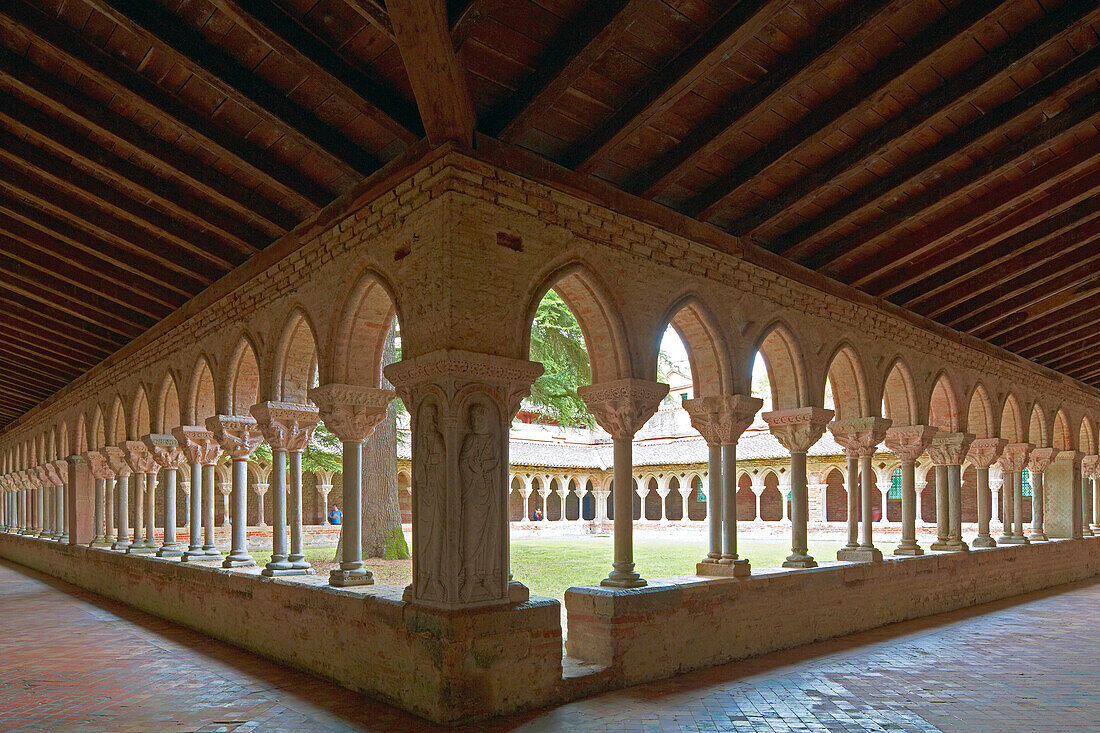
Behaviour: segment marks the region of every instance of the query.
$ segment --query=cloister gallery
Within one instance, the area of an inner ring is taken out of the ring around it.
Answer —
[[[453,725],[526,711],[765,653],[1031,592],[1100,575],[1100,359],[1097,344],[1097,101],[1100,12],[1094,2],[791,2],[327,0],[319,2],[12,0],[0,6],[0,554],[6,568],[25,567],[375,698],[434,722]],[[396,399],[404,412],[395,460],[402,512],[411,532],[411,583],[378,583],[363,561],[364,446]],[[545,366],[532,358],[532,319],[552,291],[576,318],[588,357],[587,382],[571,393],[595,419],[590,428],[513,421]],[[534,596],[510,563],[512,531],[612,534],[604,579],[553,599]],[[634,559],[636,528],[696,527],[709,550],[666,579]],[[783,569],[755,568],[738,535],[761,526],[790,541]],[[304,471],[302,454],[320,424],[341,443],[339,468]],[[684,385],[659,380],[659,346],[670,328],[686,350]],[[339,566],[315,575],[304,550],[340,536]],[[810,551],[810,531],[847,533],[828,557]],[[257,537],[270,537],[271,560],[256,567]],[[767,394],[752,394],[757,360],[767,375]],[[325,505],[339,500],[345,521],[329,526]],[[400,355],[383,358],[398,323]]]

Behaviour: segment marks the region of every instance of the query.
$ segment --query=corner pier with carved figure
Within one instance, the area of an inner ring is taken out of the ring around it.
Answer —
[[[1083,525],[1095,521],[1097,391],[819,277],[783,265],[740,242],[652,208],[581,194],[549,172],[488,145],[476,151],[442,143],[333,204],[320,218],[211,285],[202,296],[0,432],[0,556],[349,686],[437,722],[453,724],[544,706],[624,685],[1096,575],[1100,570],[1100,541],[1084,536]],[[591,363],[591,383],[576,392],[609,437],[612,478],[592,493],[613,500],[591,514],[613,533],[604,580],[564,592],[565,630],[560,601],[533,596],[511,565],[509,428],[544,366],[531,360],[531,313],[552,288],[577,316]],[[634,537],[634,514],[639,431],[668,399],[669,386],[658,380],[656,345],[670,323],[686,342],[696,394],[681,405],[708,448],[707,482],[685,489],[705,493],[711,515],[696,524],[709,549],[673,578],[658,578],[634,557]],[[395,397],[409,414],[412,577],[408,586],[386,585],[366,569],[360,549],[363,447]],[[760,573],[738,535],[739,441],[757,416],[784,448],[784,491],[790,491],[790,551],[783,568]],[[341,443],[345,516],[340,564],[328,577],[311,575],[302,546],[302,453],[322,423]],[[828,431],[848,454],[848,544],[815,559],[808,541],[812,491],[824,491],[806,456]],[[248,459],[263,437],[272,449],[271,467],[252,482],[271,495],[272,561],[255,569],[245,524]],[[880,473],[896,467],[901,508],[896,549],[873,515]],[[227,458],[232,546],[224,559],[215,540],[215,489]],[[993,536],[993,476],[1002,475],[1010,514],[1004,542]],[[917,528],[933,496],[939,536],[931,548],[919,546]],[[758,353],[769,371],[768,407],[753,392],[751,374]],[[383,367],[383,346],[394,319],[400,322],[401,359]],[[26,535],[51,507],[59,542]],[[1030,470],[1034,515],[1025,535],[1021,476]],[[961,514],[976,497],[978,537],[968,545]],[[173,520],[183,483],[189,485],[189,512],[179,529]]]

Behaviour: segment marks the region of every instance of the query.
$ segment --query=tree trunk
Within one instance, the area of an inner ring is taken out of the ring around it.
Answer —
[[[396,467],[396,406],[391,402],[386,417],[365,443],[363,453],[362,549],[365,558],[403,559],[410,557],[409,549],[402,531]],[[383,366],[393,363],[396,359],[394,322],[391,324],[383,355]],[[392,387],[383,376],[381,387],[386,388]]]

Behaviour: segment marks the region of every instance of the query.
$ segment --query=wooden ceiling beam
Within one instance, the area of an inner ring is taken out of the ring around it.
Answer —
[[[1097,253],[1083,259],[1076,253],[1061,257],[1049,263],[1042,272],[1027,272],[1005,281],[998,287],[971,298],[942,314],[938,320],[963,332],[974,333],[1018,311],[1027,310],[1027,315],[1050,312],[1095,292],[1098,286],[1082,285],[1100,274],[1100,249],[1094,249]],[[1039,308],[1040,302],[1046,302],[1045,307]]]
[[[153,294],[158,288],[176,295],[161,301],[165,304],[176,304],[175,296],[180,296],[185,300],[204,287],[200,281],[192,277],[183,277],[154,263],[135,260],[132,254],[116,247],[104,240],[87,234],[68,223],[7,194],[0,187],[0,228],[12,237],[33,246],[38,246],[71,258],[73,262],[94,271],[105,268],[105,273],[113,268],[127,273],[126,277],[134,278],[131,285]],[[62,243],[67,247],[56,247],[55,243]]]
[[[187,253],[190,257],[227,271],[237,266],[258,249],[246,246],[242,250],[223,240],[190,228],[168,215],[150,206],[130,198],[126,194],[64,161],[0,128],[0,159],[5,160],[59,192],[68,191],[68,197],[86,200],[104,212],[145,231],[147,236],[167,247],[175,247]]]
[[[204,114],[196,112],[150,80],[96,46],[83,39],[69,27],[22,0],[10,0],[0,4],[0,26],[15,34],[28,37],[45,47],[83,74],[116,94],[141,111],[175,126],[197,140],[215,154],[263,178],[270,186],[316,211],[334,199],[334,192],[308,179],[267,150],[261,148],[224,130]]]
[[[211,0],[215,6],[282,57],[316,77],[323,79],[365,116],[408,146],[416,142],[423,133],[423,128],[417,109],[379,81],[351,64],[272,0]]]
[[[476,115],[467,80],[467,70],[457,59],[450,31],[444,0],[389,0],[386,6],[393,24],[398,44],[429,142],[435,146],[451,140],[472,149],[476,125]]]
[[[167,54],[219,92],[239,103],[259,118],[274,126],[327,160],[344,175],[357,180],[368,175],[382,166],[380,160],[319,119],[313,112],[300,107],[288,98],[286,93],[242,66],[223,49],[206,41],[202,35],[179,16],[148,0],[84,0],[91,6],[151,46]]]
[[[990,246],[969,244],[972,254],[962,257],[955,264],[943,269],[927,283],[903,291],[894,302],[907,308],[934,314],[950,306],[960,298],[982,292],[982,285],[989,280],[984,273],[1001,278],[1005,273],[1041,266],[1059,251],[1069,248],[1087,236],[1080,225],[1099,215],[1100,197],[1095,196],[1079,202],[1065,210],[1037,220],[1027,228]],[[1050,244],[1056,236],[1057,242]]]
[[[938,294],[911,305],[909,309],[931,318],[935,318],[999,287],[1010,278],[1027,273],[1039,277],[1057,263],[1068,263],[1075,259],[1079,261],[1089,254],[1093,241],[1100,233],[1100,212],[1097,199],[1091,199],[1062,214],[1038,223],[1033,229],[1038,238],[1025,251],[998,258],[1001,252],[1010,251],[1015,242],[977,255],[972,262],[974,269],[969,276],[963,272],[962,263],[952,274],[962,273],[951,287],[941,290]],[[1052,246],[1042,246],[1057,236],[1057,242]]]
[[[5,309],[5,317],[10,313],[12,318],[19,318],[25,322],[38,325],[41,332],[53,333],[69,338],[78,338],[95,343],[113,352],[127,343],[131,338],[104,327],[97,322],[90,322],[86,319],[74,317],[40,301],[26,297],[3,287],[0,282],[0,301]]]
[[[9,394],[16,395],[23,397],[30,397],[35,405],[47,399],[55,393],[64,385],[59,386],[51,390],[49,387],[41,387],[37,385],[26,385],[16,382],[4,375],[0,373],[0,387],[5,388]]]
[[[1096,312],[1100,305],[1087,302],[1065,307],[1036,319],[1028,321],[1023,324],[1030,326],[1025,332],[1022,328],[1018,334],[999,339],[995,342],[1003,348],[1022,354],[1035,352],[1040,348],[1062,340],[1068,334],[1083,328],[1100,324],[1100,319]],[[986,340],[993,340],[1003,334],[991,334]]]
[[[116,305],[113,309],[107,300],[89,294],[82,296],[71,294],[65,284],[50,280],[8,258],[0,257],[0,288],[19,294],[26,298],[54,308],[91,324],[98,325],[131,340],[155,324],[156,320],[126,312]]]
[[[1035,50],[1069,28],[1088,12],[1086,7],[1070,2],[1024,30],[977,62],[925,96],[917,103],[870,133],[863,136],[850,147],[816,168],[806,172],[777,196],[757,206],[751,211],[730,224],[729,231],[742,236],[747,235],[888,144],[910,133],[935,115],[967,98],[993,78],[1014,71]],[[712,190],[694,200],[686,209],[690,213],[704,217],[728,195],[723,190]],[[789,248],[790,241],[771,247],[776,251]]]
[[[476,29],[485,19],[494,17],[511,0],[447,0],[447,13],[453,47],[457,53]],[[371,2],[371,0],[356,0],[360,2]],[[380,0],[372,0],[376,3]]]
[[[242,216],[274,239],[296,226],[298,217],[236,181],[152,134],[76,89],[60,83],[25,59],[0,46],[0,79],[10,84],[23,95],[63,118],[110,140],[114,146],[149,163],[194,187],[217,206]],[[317,206],[308,204],[308,211],[317,211]]]
[[[792,54],[780,57],[762,78],[738,93],[729,96],[710,117],[695,125],[685,137],[627,180],[623,187],[629,192],[650,199],[688,170],[697,166],[703,159],[720,151],[738,132],[737,124],[759,110],[762,104],[797,78],[818,72],[833,59],[838,47],[865,33],[870,22],[880,22],[897,10],[896,3],[889,0],[876,0],[847,4],[834,16],[829,17],[803,47]],[[742,164],[737,164],[734,173],[719,179],[722,185],[734,181],[739,185],[749,179],[742,176]],[[851,85],[860,91],[858,103],[869,86],[868,81],[861,79]],[[913,53],[907,43],[897,49],[906,49],[906,69],[911,68]],[[984,7],[996,5],[1003,0],[982,0],[972,5]],[[813,110],[806,118],[820,124],[822,118],[818,110]],[[975,13],[974,8],[964,7],[958,15],[969,17]],[[808,126],[805,119],[787,132]],[[876,70],[899,64],[880,63]],[[898,73],[892,73],[888,77],[891,81]],[[852,107],[847,105],[842,112],[850,111]]]
[[[1093,369],[1091,367],[1081,369],[1079,372],[1067,375],[1077,380],[1086,383],[1091,384],[1098,378],[1100,378],[1100,369]],[[1094,363],[1100,363],[1100,359],[1096,359]]]
[[[152,246],[151,238],[134,224],[111,216],[91,205],[62,196],[60,191],[8,166],[0,166],[0,189],[17,198],[21,198],[96,237],[107,240],[134,256],[151,261],[176,273],[197,281],[206,286],[224,274],[224,269],[218,269],[208,264],[192,261],[188,256],[169,246]]]
[[[6,262],[13,267],[26,268],[37,273],[46,280],[55,279],[96,299],[100,298],[157,321],[169,315],[173,310],[148,301],[144,294],[134,290],[131,284],[111,283],[103,279],[98,273],[75,270],[64,261],[42,250],[28,248],[20,242],[0,233],[0,267]]]
[[[384,6],[377,0],[347,0],[348,7],[357,13],[373,27],[387,37],[396,45],[396,37],[394,33],[392,23]]]
[[[1081,100],[1065,103],[1074,85],[1092,76],[1100,62],[1100,47],[1096,47],[993,110],[957,130],[904,162],[882,178],[838,202],[821,215],[794,228],[774,241],[776,251],[825,272],[839,259],[851,259],[850,248],[872,240],[889,230],[887,223],[897,224],[898,217],[891,208],[868,228],[860,227],[858,234],[844,239],[840,246],[817,239],[818,235],[881,200],[888,204],[904,199],[903,188],[926,178],[929,171],[940,169],[936,182],[944,178],[966,182],[958,190],[992,172],[1008,162],[1011,149],[1021,149],[1020,141],[1001,147],[958,174],[948,163],[957,156],[973,157],[985,153],[980,148],[966,153],[988,136],[1000,136],[1004,127],[1037,117],[1039,121],[1036,129],[1043,129],[1044,133],[1024,135],[1034,145],[1044,142],[1038,135],[1055,135],[1088,116],[1078,109],[1078,104],[1096,111],[1096,92],[1089,93]],[[1070,112],[1059,112],[1059,107],[1069,107]],[[923,192],[915,198],[928,195]]]
[[[151,201],[175,219],[182,220],[194,230],[211,229],[217,239],[246,254],[255,253],[271,242],[272,237],[239,217],[230,215],[171,179],[161,177],[129,160],[120,157],[37,109],[16,99],[13,95],[2,95],[0,99],[0,122],[17,136],[32,141],[34,145],[47,151],[55,158],[75,160],[96,172],[99,176],[116,184],[131,198],[139,202]]]
[[[92,349],[82,342],[62,338],[56,335],[47,338],[30,325],[18,319],[12,318],[0,324],[0,338],[8,342],[17,342],[40,353],[47,353],[81,367],[86,370],[104,360],[109,354],[107,350]]]
[[[734,0],[720,17],[674,58],[649,77],[643,85],[627,102],[600,125],[598,129],[565,156],[564,165],[589,174],[597,162],[633,136],[655,116],[667,110],[698,81],[766,26],[786,3],[781,0]]]
[[[37,354],[29,355],[13,347],[13,345],[0,343],[0,364],[6,363],[14,367],[26,369],[29,373],[20,377],[21,381],[30,381],[35,377],[41,377],[37,381],[41,384],[56,382],[66,384],[81,375],[80,371],[64,365],[58,365],[49,361],[45,355]]]
[[[1086,303],[1082,314],[1087,320],[1078,327],[1061,329],[1057,343],[1051,342],[1041,347],[1017,350],[1015,352],[1031,360],[1043,363],[1059,370],[1063,367],[1079,361],[1083,354],[1091,355],[1098,351],[1095,341],[1095,325],[1100,322],[1097,308],[1094,304]]]
[[[1100,153],[1100,134],[1029,171],[1019,178],[995,189],[911,234],[901,236],[887,247],[877,251],[862,262],[837,271],[836,278],[880,297],[889,297],[933,274],[941,260],[947,265],[953,264],[958,254],[966,254],[966,249],[945,246],[949,242],[965,241],[960,237],[948,238],[965,229],[967,238],[1000,227],[1005,220],[1017,218],[1019,203],[1030,201],[1037,192],[1052,189],[1047,198],[1057,201],[1077,195],[1072,190],[1077,174],[1091,164]]]
[[[1049,315],[1088,302],[1092,297],[1100,292],[1100,280],[1087,272],[1083,279],[1075,282],[1064,276],[1057,279],[1053,288],[1037,288],[1032,291],[1033,299],[1028,303],[1015,309],[1000,317],[991,317],[988,322],[976,328],[972,333],[976,338],[987,339],[991,337],[986,334],[1013,333],[1031,323],[1040,321]],[[1092,272],[1100,270],[1094,262]]]
[[[532,123],[543,118],[560,98],[613,44],[644,13],[652,12],[646,0],[607,0],[584,6],[578,14],[565,23],[562,31],[547,46],[534,71],[526,77],[515,92],[507,97],[489,116],[482,126],[487,134],[507,143],[515,143],[529,128]]]

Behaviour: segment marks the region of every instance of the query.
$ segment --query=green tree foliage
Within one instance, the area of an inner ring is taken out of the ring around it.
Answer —
[[[340,470],[342,465],[342,445],[338,438],[327,429],[321,422],[315,429],[310,441],[303,452],[302,459],[302,470],[306,473],[313,472],[317,470]],[[253,454],[253,459],[271,462],[272,458],[271,447],[264,441]]]
[[[590,383],[590,364],[582,332],[575,317],[561,298],[552,289],[542,300],[533,320],[530,343],[530,360],[542,362],[545,372],[534,383],[527,406],[543,417],[566,426],[592,426],[595,422],[577,393],[578,387]]]

